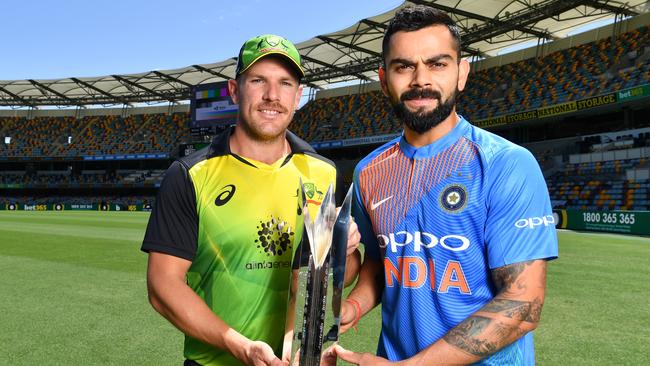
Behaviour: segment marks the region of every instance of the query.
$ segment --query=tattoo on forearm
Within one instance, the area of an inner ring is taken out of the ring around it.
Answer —
[[[509,265],[497,268],[492,271],[492,275],[494,283],[498,291],[510,289],[514,284],[520,289],[526,286],[517,280],[526,267],[530,266],[534,261],[531,260],[526,262],[516,263]]]
[[[537,298],[531,302],[502,299],[495,298],[480,310],[484,312],[500,314],[509,318],[530,322],[535,322],[539,321],[541,313],[542,303],[541,299]]]
[[[539,298],[536,298],[531,304],[530,312],[528,314],[528,318],[527,316],[524,320],[528,322],[539,322],[541,318],[541,314],[543,305],[543,301]]]
[[[541,298],[536,298],[532,301],[521,301],[495,298],[481,310],[490,313],[498,313],[504,316],[514,319],[529,322],[538,322],[540,318],[543,301]],[[536,261],[526,261],[528,262],[517,263],[497,268],[492,271],[492,277],[497,290],[502,293],[508,293],[513,294],[527,289],[528,286],[534,286],[535,284],[526,283],[520,276],[524,270]],[[545,275],[545,266],[543,269]],[[542,282],[541,286],[545,286]]]
[[[467,318],[446,334],[443,338],[446,342],[472,355],[480,357],[485,357],[495,352],[503,346],[524,335],[530,328],[520,326],[520,322],[526,322],[535,323],[539,321],[543,302],[543,292],[531,301],[511,300],[521,295],[525,295],[545,286],[545,278],[541,280],[531,280],[530,276],[522,276],[525,270],[536,261],[529,261],[500,267],[492,270],[492,278],[499,295],[479,310],[478,314],[483,314],[487,316],[473,315]],[[535,277],[540,273],[533,271]],[[527,299],[533,296],[520,297]],[[540,269],[545,272],[545,267]]]
[[[513,330],[513,327],[512,327],[499,322],[494,325],[494,329],[493,332],[496,336],[500,338],[504,338],[509,337]]]
[[[514,325],[499,322],[495,322],[492,333],[500,339],[509,339],[514,333],[515,339],[517,339],[524,335],[527,332]]]
[[[524,320],[527,316],[530,311],[531,306],[529,302],[517,301],[516,300],[498,299],[495,298],[489,303],[480,310],[482,311],[492,313],[500,313],[507,317],[520,320]]]
[[[443,338],[446,342],[459,348],[475,356],[484,357],[496,351],[498,346],[493,342],[486,340],[477,339],[476,337],[485,331],[489,325],[494,321],[489,318],[478,316],[470,316],[449,332]]]

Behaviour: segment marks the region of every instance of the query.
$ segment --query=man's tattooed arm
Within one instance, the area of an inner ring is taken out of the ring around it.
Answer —
[[[546,281],[546,260],[533,260],[526,262],[516,263],[497,268],[491,271],[492,281],[496,291],[496,296],[479,310],[465,319],[452,329],[442,338],[414,356],[399,363],[404,366],[455,365],[463,365],[472,364],[496,352],[520,338],[528,332],[536,328],[540,319],[541,311],[544,301]]]
[[[536,327],[540,319],[544,296],[546,277],[546,260],[534,260],[508,265],[494,269],[491,274],[497,293],[494,299],[450,331],[443,337],[444,341],[476,358],[472,362],[485,357],[495,352],[519,338]]]

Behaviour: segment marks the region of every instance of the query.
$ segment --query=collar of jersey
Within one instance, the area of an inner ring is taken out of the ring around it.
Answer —
[[[408,143],[403,133],[399,143],[401,151],[408,157],[412,159],[420,159],[432,157],[452,146],[467,130],[470,126],[468,122],[463,117],[459,115],[459,120],[457,124],[448,134],[428,145],[417,148]]]
[[[270,164],[266,163],[256,160],[248,158],[245,158],[235,154],[230,154],[235,158],[243,163],[258,169],[262,171],[271,171],[269,172],[275,171],[283,167],[290,159],[291,154],[282,157],[276,161]]]
[[[250,160],[236,155],[231,152],[229,144],[229,139],[234,130],[235,126],[231,126],[218,135],[215,136],[211,144],[208,158],[209,158],[231,154],[243,159]],[[291,132],[287,130],[286,137],[291,149],[291,154],[289,155],[308,152],[311,153],[315,153],[315,150],[307,143]]]

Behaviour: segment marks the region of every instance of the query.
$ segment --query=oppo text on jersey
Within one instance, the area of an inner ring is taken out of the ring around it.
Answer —
[[[380,248],[390,247],[391,252],[396,253],[398,247],[403,247],[412,244],[414,252],[419,252],[423,248],[432,248],[438,245],[445,249],[456,252],[463,251],[469,247],[470,243],[469,239],[460,235],[446,235],[440,238],[430,233],[417,231],[414,232],[400,231],[395,233],[391,233],[387,235],[378,234],[377,236]]]
[[[547,215],[540,217],[535,217],[520,219],[513,224],[519,229],[526,228],[533,229],[538,226],[544,226],[555,225],[555,219],[553,215]]]

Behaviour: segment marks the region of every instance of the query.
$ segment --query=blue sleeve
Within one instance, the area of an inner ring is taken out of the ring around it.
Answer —
[[[503,151],[494,157],[494,161],[490,163],[487,176],[489,188],[488,205],[488,216],[485,229],[485,237],[488,254],[488,264],[491,269],[518,262],[536,259],[555,259],[558,255],[557,237],[554,218],[546,184],[537,162],[529,151],[518,146]]]
[[[363,199],[359,190],[358,167],[354,174],[353,184],[352,215],[358,226],[359,232],[361,236],[361,242],[365,248],[365,255],[367,255],[374,259],[381,259],[377,240],[368,214],[363,204]]]

